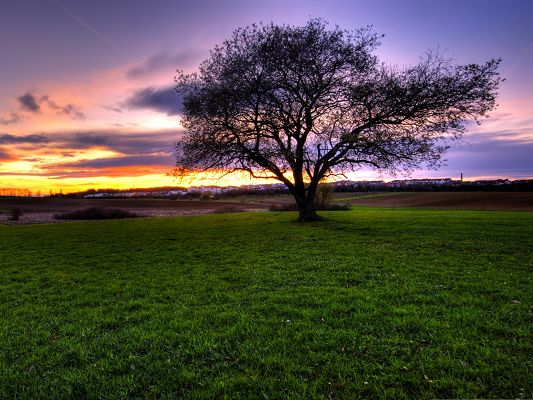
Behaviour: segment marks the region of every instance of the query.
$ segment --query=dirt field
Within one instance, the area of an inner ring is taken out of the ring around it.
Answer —
[[[421,192],[415,193],[387,193],[375,195],[363,196],[357,200],[357,198],[348,200],[349,204],[356,205],[388,207],[431,208],[478,210],[507,211],[533,211],[533,192]]]
[[[145,199],[82,199],[60,198],[0,198],[0,210],[19,208],[23,211],[64,211],[98,206],[101,207],[113,207],[131,209],[156,208],[171,209],[194,210],[209,210],[218,208],[222,206],[235,205],[235,202],[227,201],[210,201],[188,200]],[[243,205],[247,207],[260,208],[263,206],[246,201]]]
[[[92,207],[105,207],[126,209],[142,216],[153,217],[186,215],[225,212],[248,211],[259,211],[268,209],[268,205],[256,203],[239,201],[230,202],[226,201],[173,200],[155,199],[80,199],[58,198],[0,198],[0,223],[11,224],[25,224],[65,222],[54,218],[54,214]],[[10,213],[14,209],[22,210],[22,215],[18,221],[10,221]]]
[[[57,213],[98,206],[126,209],[143,216],[172,216],[224,212],[247,211],[267,211],[271,205],[293,203],[293,198],[287,194],[280,196],[245,196],[217,201],[146,199],[90,199],[46,198],[0,198],[0,223],[17,224],[51,223],[60,222],[53,217]],[[376,194],[360,193],[334,193],[334,201],[341,204],[346,203],[356,206],[366,206],[451,209],[509,211],[533,211],[533,192],[514,193],[496,192],[417,192],[415,193],[380,193]],[[19,221],[10,221],[10,210],[16,208],[22,210],[22,215]]]

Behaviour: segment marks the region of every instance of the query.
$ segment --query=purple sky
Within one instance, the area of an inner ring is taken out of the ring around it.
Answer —
[[[178,134],[179,99],[171,93],[175,68],[193,71],[213,46],[228,37],[235,28],[257,22],[302,24],[312,17],[321,17],[333,24],[349,29],[371,24],[376,32],[385,34],[378,54],[387,62],[402,65],[415,63],[426,50],[438,47],[460,64],[481,63],[496,57],[503,57],[501,72],[505,79],[499,98],[500,106],[484,124],[472,127],[463,143],[455,145],[447,156],[448,165],[437,171],[417,171],[414,176],[457,177],[462,171],[466,177],[501,176],[517,178],[533,176],[533,1],[299,1],[223,1],[51,0],[6,0],[0,4],[0,186],[76,188],[101,185],[132,186],[132,177],[147,184],[173,184],[164,173],[172,168],[171,146]],[[374,174],[362,173],[361,177],[372,178]]]

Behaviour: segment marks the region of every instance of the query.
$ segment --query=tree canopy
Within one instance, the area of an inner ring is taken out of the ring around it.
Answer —
[[[459,139],[470,121],[480,122],[495,105],[497,92],[501,79],[497,69],[501,59],[492,59],[483,64],[457,65],[437,51],[427,51],[417,65],[400,68],[381,62],[374,53],[382,38],[369,27],[351,31],[329,26],[321,19],[312,19],[303,26],[275,25],[254,25],[236,30],[230,38],[212,50],[209,58],[201,63],[198,74],[178,74],[176,90],[183,96],[182,124],[186,131],[176,144],[176,175],[181,176],[207,170],[231,171],[245,170],[255,177],[272,178],[284,183],[294,197],[299,208],[301,221],[317,219],[315,197],[318,184],[332,175],[367,167],[379,170],[405,170],[423,166],[438,167],[451,140]]]

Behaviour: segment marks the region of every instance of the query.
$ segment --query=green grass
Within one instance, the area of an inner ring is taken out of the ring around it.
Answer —
[[[360,207],[349,212],[324,213],[326,221],[303,225],[293,223],[294,213],[250,213],[152,219],[72,223],[36,226],[0,226],[0,398],[100,398],[107,399],[132,398],[324,399],[391,398],[532,398],[533,312],[533,213],[395,210]]]

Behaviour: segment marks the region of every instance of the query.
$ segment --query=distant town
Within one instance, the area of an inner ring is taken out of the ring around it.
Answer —
[[[168,187],[119,189],[89,189],[85,191],[63,194],[62,188],[57,192],[50,191],[44,194],[40,191],[33,192],[29,189],[13,188],[0,188],[0,197],[57,197],[80,198],[140,198],[144,197],[155,198],[201,198],[203,193],[208,193],[213,197],[228,197],[242,195],[267,195],[288,193],[286,186],[280,182],[275,184],[265,184],[234,186],[214,186]],[[512,180],[508,179],[478,180],[473,181],[455,180],[451,178],[434,178],[430,179],[410,179],[386,181],[381,180],[371,181],[361,181],[343,180],[330,183],[336,192],[392,192],[415,191],[511,191],[515,192],[528,191],[533,191],[533,179]]]

